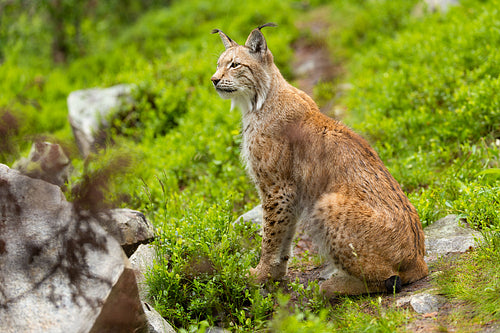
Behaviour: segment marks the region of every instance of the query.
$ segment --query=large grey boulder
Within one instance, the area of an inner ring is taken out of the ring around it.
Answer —
[[[125,103],[133,103],[131,92],[134,86],[123,84],[103,89],[97,88],[74,91],[68,97],[67,101],[69,112],[69,120],[78,146],[82,155],[85,157],[98,146],[103,144],[101,129],[108,126],[107,119],[121,106]]]
[[[59,187],[41,180],[29,178],[0,163],[0,332],[147,332],[146,318],[140,302],[134,274],[118,242],[105,231],[92,217],[77,211],[71,203],[67,202]]]
[[[144,244],[152,241],[155,236],[155,230],[151,222],[141,212],[125,208],[117,208],[100,214],[100,219],[103,223],[103,227],[121,244],[127,256],[130,257],[136,250],[140,244]]]
[[[33,178],[41,179],[63,188],[69,177],[71,165],[71,161],[66,155],[60,145],[47,142],[36,142],[32,144],[31,149],[27,158],[22,158],[13,165],[13,168],[18,170],[23,174]]]
[[[470,249],[479,245],[482,239],[481,233],[472,229],[461,219],[456,215],[449,215],[424,228],[426,252],[429,256],[445,255],[451,253],[463,253]]]

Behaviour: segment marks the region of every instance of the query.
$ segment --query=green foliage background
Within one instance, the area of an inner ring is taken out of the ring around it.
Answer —
[[[264,294],[246,278],[247,269],[258,262],[260,236],[253,226],[232,224],[236,217],[257,203],[257,197],[239,159],[239,110],[230,110],[230,102],[221,100],[211,87],[210,78],[223,47],[218,37],[209,32],[218,27],[242,44],[252,28],[266,22],[276,22],[280,26],[263,31],[281,72],[292,82],[293,43],[300,39],[327,45],[333,60],[343,65],[347,74],[333,82],[320,83],[316,92],[319,101],[334,99],[347,110],[344,122],[363,134],[373,145],[416,206],[424,226],[449,213],[459,214],[486,233],[488,240],[480,262],[492,269],[492,275],[499,274],[487,258],[498,252],[500,185],[499,145],[500,129],[500,1],[465,0],[447,13],[428,13],[415,1],[312,0],[307,2],[269,0],[244,3],[226,0],[216,1],[47,1],[11,1],[0,4],[0,118],[5,124],[12,115],[17,125],[8,130],[8,145],[0,145],[0,162],[11,164],[28,150],[32,140],[43,138],[61,143],[69,153],[76,171],[70,185],[80,182],[82,174],[98,170],[117,157],[126,155],[134,162],[127,174],[118,174],[110,180],[111,197],[126,192],[127,206],[145,212],[157,227],[160,259],[148,276],[154,307],[174,325],[193,331],[215,324],[245,331],[268,329],[272,331],[327,331],[331,329],[393,331],[403,324],[408,314],[399,312],[384,313],[375,301],[367,315],[356,316],[361,305],[347,298],[335,310],[322,303],[311,287],[306,293],[313,301],[297,308],[290,318],[276,292]],[[121,109],[108,131],[115,144],[83,161],[77,151],[67,119],[66,97],[72,90],[109,86],[121,83],[135,84],[135,104]],[[324,32],[320,37],[301,27],[305,21],[323,25]],[[335,83],[349,82],[353,87],[338,100]],[[443,288],[452,297],[470,299],[450,288]],[[269,323],[276,307],[280,308],[273,322]],[[486,316],[484,320],[498,319],[498,314]]]

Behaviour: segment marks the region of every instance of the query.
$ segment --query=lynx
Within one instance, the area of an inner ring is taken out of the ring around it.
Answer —
[[[249,272],[257,282],[262,283],[270,279],[280,279],[287,274],[287,263],[291,256],[293,238],[299,221],[304,221],[320,252],[337,269],[330,278],[321,284],[321,290],[329,297],[341,294],[353,295],[374,292],[399,292],[402,285],[421,279],[429,273],[424,258],[424,235],[417,212],[376,153],[363,138],[341,123],[321,113],[315,103],[307,94],[291,85],[285,80],[276,66],[261,29],[275,24],[269,23],[252,30],[244,45],[238,44],[217,28],[211,32],[219,34],[225,47],[217,63],[217,69],[211,80],[220,97],[232,100],[232,106],[238,106],[242,113],[242,155],[248,173],[255,184],[262,202],[264,219],[260,263]]]

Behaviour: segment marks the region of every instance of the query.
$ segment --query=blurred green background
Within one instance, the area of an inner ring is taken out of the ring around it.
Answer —
[[[209,33],[217,27],[242,44],[252,29],[266,22],[276,22],[278,27],[263,31],[278,66],[286,78],[296,84],[293,68],[294,50],[299,43],[327,50],[332,63],[342,69],[333,79],[317,83],[313,94],[322,106],[331,102],[343,110],[343,121],[368,138],[418,210],[424,227],[449,213],[459,214],[488,237],[488,244],[478,254],[477,262],[495,278],[474,280],[473,271],[469,278],[498,292],[498,272],[494,263],[499,255],[499,239],[500,51],[500,1],[464,0],[444,13],[430,11],[419,1],[362,0],[300,1],[259,0],[250,2],[220,1],[101,1],[51,0],[42,1],[2,0],[0,6],[0,163],[10,164],[27,153],[32,141],[41,139],[60,143],[70,156],[75,169],[68,189],[125,155],[132,164],[111,176],[106,187],[110,202],[143,211],[159,230],[157,244],[162,258],[148,275],[153,303],[158,311],[178,328],[202,332],[207,325],[219,325],[242,331],[268,330],[294,332],[343,330],[392,331],[400,328],[410,315],[403,310],[386,312],[364,311],[361,303],[345,298],[339,306],[330,307],[316,293],[317,286],[290,286],[305,297],[289,306],[295,316],[274,315],[276,309],[287,308],[278,288],[267,295],[245,278],[247,269],[258,262],[260,238],[253,225],[231,225],[236,217],[259,202],[239,157],[240,113],[216,95],[210,81],[223,46],[218,37]],[[107,132],[113,144],[83,160],[78,153],[67,117],[67,95],[74,90],[115,85],[123,83],[135,84],[135,104],[121,109]],[[473,291],[445,289],[450,298],[466,299],[473,306],[480,304]],[[211,268],[194,274],[189,268],[200,262]],[[482,321],[498,320],[499,312],[484,314]],[[492,296],[491,307],[499,304]],[[339,89],[348,82],[350,89]]]

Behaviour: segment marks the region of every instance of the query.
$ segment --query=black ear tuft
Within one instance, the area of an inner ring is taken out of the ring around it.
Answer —
[[[275,27],[279,26],[275,23],[271,22],[267,23],[266,23],[258,27],[259,31],[260,30],[265,27]]]
[[[214,29],[210,32],[213,34],[217,33],[219,34],[224,45],[226,49],[230,48],[231,47],[239,45],[230,38],[223,32],[219,29]]]
[[[255,54],[259,54],[261,55],[266,53],[267,51],[267,44],[264,36],[261,31],[262,28],[267,27],[275,27],[278,25],[274,23],[266,23],[253,30],[252,31],[246,41],[245,46],[246,46]]]

